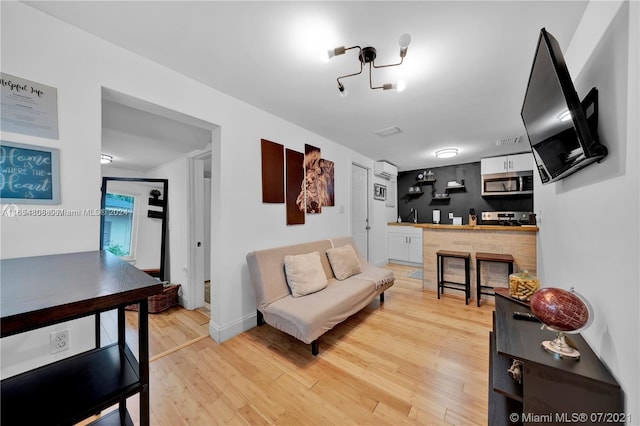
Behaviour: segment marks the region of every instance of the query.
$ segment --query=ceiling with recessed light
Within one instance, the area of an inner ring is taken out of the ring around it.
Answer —
[[[104,39],[377,160],[386,160],[405,170],[476,161],[483,157],[528,150],[525,136],[516,144],[499,144],[500,140],[525,135],[520,111],[540,28],[544,27],[558,39],[563,50],[567,48],[586,7],[587,1],[347,1],[339,2],[285,1],[279,2],[167,1],[115,2],[105,1],[27,1],[29,5]],[[356,49],[323,62],[320,57],[330,49],[340,46],[374,46],[377,51],[376,63],[393,63],[399,60],[398,37],[408,32],[412,39],[402,66],[373,70],[374,84],[406,82],[405,91],[369,89],[368,72],[342,80],[349,96],[340,97],[336,80],[338,76],[357,72],[360,66]],[[459,156],[447,159],[436,159],[434,151],[450,147],[459,148]],[[396,127],[400,130],[390,135],[379,135],[374,132]]]

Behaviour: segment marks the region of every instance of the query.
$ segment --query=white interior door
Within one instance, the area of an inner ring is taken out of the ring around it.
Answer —
[[[368,169],[356,164],[352,164],[352,173],[351,218],[351,229],[352,237],[362,255],[369,261],[369,237],[368,232],[370,228],[368,218],[369,218],[368,209]]]

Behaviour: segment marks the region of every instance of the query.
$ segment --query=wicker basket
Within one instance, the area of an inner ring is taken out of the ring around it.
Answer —
[[[158,313],[170,308],[178,304],[178,296],[180,288],[180,284],[169,284],[164,287],[163,293],[149,297],[148,300],[148,309],[149,313]],[[126,306],[127,310],[138,311],[138,304],[134,304]]]

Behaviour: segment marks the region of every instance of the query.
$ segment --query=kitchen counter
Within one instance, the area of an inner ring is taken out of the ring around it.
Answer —
[[[423,289],[437,290],[437,259],[436,252],[440,250],[447,250],[469,252],[471,256],[470,268],[471,282],[471,294],[476,295],[476,268],[475,253],[484,252],[502,254],[511,254],[514,258],[514,272],[527,270],[533,275],[537,275],[537,226],[464,225],[457,225],[422,223],[396,224],[395,226],[407,226],[422,230],[423,282]],[[490,285],[496,287],[508,287],[507,265],[490,262],[482,262],[482,285]],[[445,262],[444,269],[446,279],[455,282],[464,282],[464,269],[461,264],[455,260]]]
[[[460,230],[483,231],[507,231],[530,232],[536,232],[540,229],[535,225],[513,226],[491,225],[461,225],[443,224],[421,223],[404,222],[400,223],[395,222],[391,222],[387,225],[394,226],[406,226],[426,229],[449,230]]]

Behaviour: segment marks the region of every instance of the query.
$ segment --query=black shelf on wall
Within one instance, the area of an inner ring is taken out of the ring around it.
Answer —
[[[398,188],[405,188],[398,193],[398,215],[402,217],[409,217],[412,209],[417,209],[419,213],[418,221],[424,223],[431,222],[433,210],[441,210],[445,218],[442,223],[452,223],[447,218],[449,213],[453,213],[457,217],[463,217],[463,222],[466,223],[469,210],[474,208],[476,212],[489,211],[533,211],[533,197],[529,196],[497,198],[482,198],[481,193],[481,165],[479,161],[475,162],[439,167],[421,168],[415,170],[399,172],[397,180]],[[421,187],[422,192],[407,193],[410,187]],[[425,175],[426,171],[430,171],[430,179],[419,179],[418,175]],[[450,182],[457,182],[462,185],[446,186]]]
[[[418,198],[424,194],[424,192],[420,191],[418,192],[410,192],[406,194],[405,195],[404,197],[408,199]]]
[[[148,202],[149,205],[156,206],[163,206],[164,202],[162,199],[157,198],[149,197]]]

